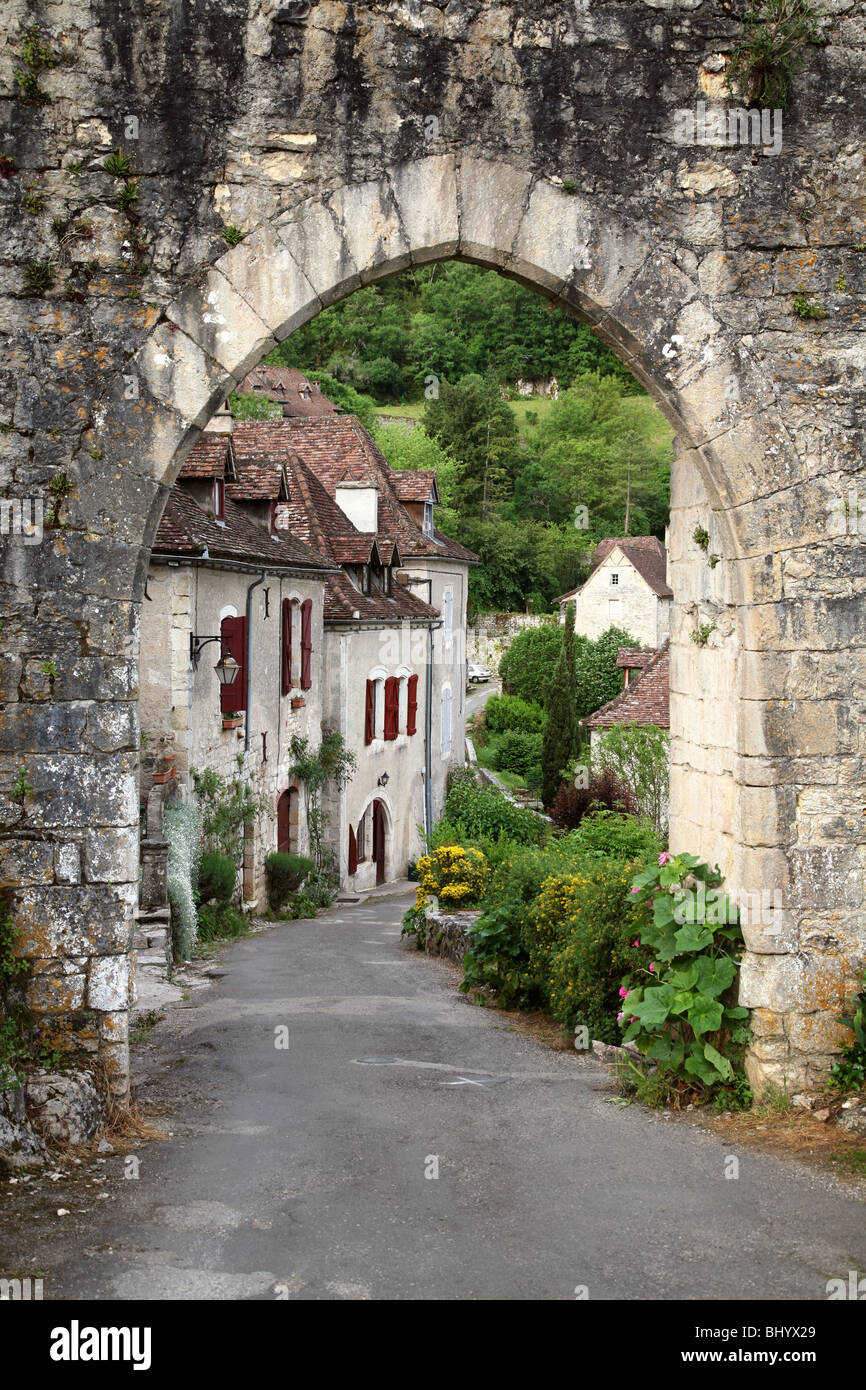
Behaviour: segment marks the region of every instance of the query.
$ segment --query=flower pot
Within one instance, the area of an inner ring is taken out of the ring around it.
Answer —
[[[154,784],[160,785],[168,783],[175,775],[175,771],[173,767],[164,771],[154,773],[152,779]]]
[[[305,707],[306,702],[304,697],[293,697],[291,701],[291,708],[295,710]]]
[[[240,727],[243,722],[242,717],[224,717],[222,720],[222,728],[225,730],[231,730]]]

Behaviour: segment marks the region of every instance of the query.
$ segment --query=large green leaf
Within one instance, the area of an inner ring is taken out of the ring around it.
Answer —
[[[696,983],[699,991],[712,997],[719,997],[732,984],[737,972],[736,964],[727,957],[722,957],[715,959],[705,956],[701,956],[696,963],[698,973]]]
[[[687,923],[675,933],[675,937],[678,953],[702,951],[712,944],[713,938],[712,931],[698,924]]]
[[[660,985],[659,987],[646,989],[642,1001],[633,1006],[629,1000],[628,1006],[631,1012],[648,1028],[656,1028],[663,1024],[667,1018],[676,992],[669,985]]]
[[[723,1056],[710,1044],[710,1043],[704,1042],[704,1056],[716,1069],[724,1080],[731,1081],[734,1075],[733,1068],[730,1062]]]
[[[703,1033],[717,1031],[721,1025],[724,1010],[720,1002],[699,994],[688,1014],[688,1022],[697,1036]]]

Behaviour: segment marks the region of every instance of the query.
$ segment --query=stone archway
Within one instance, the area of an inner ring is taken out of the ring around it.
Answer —
[[[749,933],[743,999],[754,1008],[753,1077],[808,1082],[824,1070],[838,1038],[833,1017],[863,958],[863,705],[862,546],[850,523],[848,488],[863,471],[864,441],[853,414],[864,362],[858,315],[850,310],[799,347],[791,336],[789,297],[801,281],[819,292],[854,278],[865,232],[856,190],[866,178],[855,151],[836,178],[805,124],[793,129],[799,177],[820,171],[828,187],[814,231],[806,232],[774,163],[749,148],[683,149],[639,114],[660,80],[650,61],[601,121],[580,44],[608,76],[624,43],[585,14],[542,3],[532,19],[510,4],[448,21],[435,7],[316,5],[306,29],[254,14],[236,0],[220,31],[234,53],[230,101],[203,82],[190,86],[191,117],[165,97],[190,45],[207,72],[219,64],[218,35],[197,11],[157,39],[162,76],[137,61],[134,29],[100,19],[93,30],[112,63],[109,124],[87,115],[93,56],[69,7],[80,66],[63,77],[72,120],[52,137],[61,153],[81,142],[106,152],[119,141],[132,82],[142,111],[160,94],[141,182],[154,190],[144,214],[153,260],[131,303],[114,294],[115,279],[95,286],[93,307],[70,300],[11,299],[17,412],[7,446],[13,495],[28,496],[63,478],[62,518],[41,546],[6,545],[7,650],[2,675],[3,879],[15,885],[22,949],[34,962],[30,999],[49,1039],[103,1057],[125,1089],[129,943],[136,895],[137,623],[151,540],[179,465],[219,402],[272,345],[357,286],[418,262],[460,256],[520,278],[586,319],[650,391],[680,439],[673,475],[671,550],[677,603],[672,640],[672,843],[720,861],[734,889],[782,894],[782,909]],[[661,12],[636,0],[612,14],[636,50],[668,54],[661,128],[711,82],[695,55],[724,48],[733,24],[721,10],[695,22],[684,4]],[[832,120],[840,127],[838,91],[857,95],[843,61],[829,49],[823,74],[803,81],[813,111],[832,76]],[[245,240],[217,255],[213,208],[244,225]],[[332,109],[323,81],[352,106],[351,120],[326,139]],[[100,235],[121,261],[125,223],[104,215]],[[721,561],[713,570],[691,539],[696,524],[707,528]],[[706,647],[691,641],[700,623],[716,627]],[[46,112],[33,148],[49,149]],[[441,115],[427,128],[432,82]],[[31,381],[48,365],[43,401]],[[430,74],[433,50],[449,83]],[[23,282],[30,248],[16,253]]]

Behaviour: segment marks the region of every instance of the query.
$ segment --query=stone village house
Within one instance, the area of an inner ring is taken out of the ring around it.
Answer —
[[[343,886],[361,890],[405,873],[408,862],[424,850],[421,831],[432,826],[444,803],[448,767],[464,760],[465,633],[469,567],[478,557],[437,531],[432,518],[438,499],[435,475],[431,471],[404,473],[393,470],[356,418],[321,414],[304,418],[237,422],[233,434],[241,484],[247,471],[268,461],[285,469],[288,498],[273,498],[275,524],[328,557],[340,572],[326,576],[324,610],[324,725],[340,731],[345,745],[357,755],[357,771],[347,787],[325,804]]]
[[[241,884],[246,901],[263,897],[265,856],[275,847],[305,853],[309,843],[299,813],[299,794],[288,775],[290,739],[297,734],[318,744],[322,719],[324,582],[331,562],[287,533],[270,534],[226,493],[237,477],[230,435],[206,432],[191,452],[168,499],[153,545],[142,619],[140,669],[142,749],[142,794],[160,769],[173,765],[175,791],[189,797],[191,769],[212,769],[231,783],[241,777],[270,809],[245,828]],[[239,667],[231,684],[220,685],[215,666],[227,654]]]
[[[561,620],[564,620],[565,604],[571,602],[575,604],[575,632],[595,640],[611,626],[627,630],[642,647],[657,649],[669,635],[673,593],[667,581],[667,550],[655,536],[604,538],[594,549],[589,577],[580,587],[559,599]]]
[[[300,789],[288,776],[290,738],[296,733],[316,748],[323,728],[339,731],[358,761],[354,777],[342,793],[326,801],[330,837],[344,889],[364,889],[402,874],[424,846],[420,833],[442,810],[448,766],[464,758],[465,625],[468,566],[476,557],[435,530],[432,511],[439,498],[433,473],[395,474],[353,417],[233,423],[224,409],[191,452],[170,497],[154,544],[142,623],[141,690],[142,730],[147,734],[141,791],[157,769],[172,760],[180,795],[189,796],[189,768],[212,768],[226,778],[248,778],[269,809],[247,829],[243,862],[243,895],[250,902],[263,896],[264,857],[273,849],[308,850]],[[220,686],[214,666],[223,651],[241,666],[233,684]]]

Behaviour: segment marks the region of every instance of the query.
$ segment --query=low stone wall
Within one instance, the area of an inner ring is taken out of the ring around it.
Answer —
[[[429,907],[426,911],[427,928],[425,942],[425,952],[429,955],[443,956],[458,963],[462,962],[469,945],[468,931],[481,915],[481,911],[453,911],[447,912]]]
[[[527,628],[538,627],[545,623],[558,621],[556,616],[517,613],[509,614],[477,614],[475,623],[466,629],[466,662],[487,665],[495,674],[501,656],[518,634]]]

